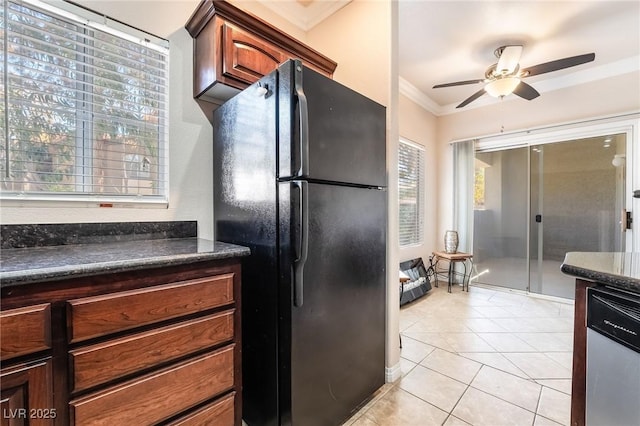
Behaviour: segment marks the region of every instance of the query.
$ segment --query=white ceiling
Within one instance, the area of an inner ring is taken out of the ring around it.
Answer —
[[[433,89],[432,85],[464,80],[482,79],[487,68],[496,61],[493,51],[504,44],[522,44],[524,48],[520,61],[521,67],[528,67],[560,58],[595,52],[594,62],[559,71],[527,78],[526,82],[533,86],[544,96],[544,92],[571,85],[625,73],[640,69],[640,2],[636,1],[419,1],[399,0],[399,70],[402,80],[400,86],[422,100],[422,104],[438,114],[452,112],[458,104],[481,88],[482,84]],[[465,109],[497,101],[485,95]]]
[[[594,52],[596,61],[571,68],[529,78],[525,81],[534,87],[542,94],[551,90],[640,70],[640,0],[616,1],[544,1],[540,0],[520,1],[459,1],[397,0],[399,4],[399,67],[401,91],[437,115],[455,112],[455,106],[481,88],[481,84],[436,89],[432,89],[432,85],[463,80],[482,79],[487,67],[496,62],[493,50],[505,44],[524,44],[520,67],[528,67],[560,58]],[[181,29],[200,0],[75,0],[80,3],[117,18],[124,12],[140,21],[133,24],[152,33],[167,37],[166,28]],[[257,0],[303,30],[307,31],[352,0]],[[470,109],[497,101],[486,94],[463,109]]]

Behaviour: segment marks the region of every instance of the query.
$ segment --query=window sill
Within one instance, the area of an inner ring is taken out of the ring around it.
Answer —
[[[106,197],[84,196],[39,196],[13,195],[2,194],[0,197],[0,202],[4,208],[17,208],[21,207],[38,208],[70,207],[77,208],[130,208],[167,209],[169,205],[168,199],[162,196],[154,197],[138,197],[134,196],[128,197]]]

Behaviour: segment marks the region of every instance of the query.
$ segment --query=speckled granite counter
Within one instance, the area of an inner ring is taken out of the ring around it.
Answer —
[[[248,248],[225,243],[195,238],[173,238],[169,239],[139,240],[133,241],[23,248],[13,249],[5,249],[0,252],[0,283],[2,287],[74,277],[86,276],[98,274],[120,272],[154,267],[193,263],[203,261],[250,255]]]
[[[0,253],[0,286],[4,287],[69,278],[183,264],[250,255],[249,248],[197,238],[197,223],[193,220],[164,222],[87,223],[77,224],[46,224],[0,225],[1,248]]]
[[[640,253],[627,253],[611,252],[607,253],[593,252],[570,252],[566,254],[565,259],[561,267],[563,273],[583,279],[638,293],[640,293]]]

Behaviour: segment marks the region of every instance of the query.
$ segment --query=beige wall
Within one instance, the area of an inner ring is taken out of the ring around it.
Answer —
[[[425,233],[423,244],[402,248],[399,251],[400,261],[421,257],[426,262],[432,251],[440,248],[440,239],[436,233],[437,217],[438,169],[438,146],[436,138],[436,132],[437,118],[433,115],[405,96],[400,96],[398,115],[400,131],[400,137],[407,139],[424,147],[425,151],[425,179],[424,184],[425,190],[424,205],[423,203]]]
[[[390,35],[391,31],[390,0],[371,1],[367,0],[354,0],[336,13],[309,31],[306,42],[312,47],[339,63],[333,76],[335,80],[369,97],[383,105],[388,106],[389,99],[391,44]]]

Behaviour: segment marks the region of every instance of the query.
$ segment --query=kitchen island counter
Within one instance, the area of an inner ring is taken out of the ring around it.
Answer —
[[[576,277],[575,293],[572,382],[571,405],[571,425],[585,425],[586,415],[586,390],[587,348],[587,288],[598,285],[603,285],[629,292],[640,293],[640,253],[604,252],[570,252],[566,254],[564,262],[561,267],[562,272]]]
[[[604,252],[570,252],[566,254],[564,262],[561,267],[563,273],[574,276],[581,279],[611,286],[620,289],[640,293],[640,253]]]

